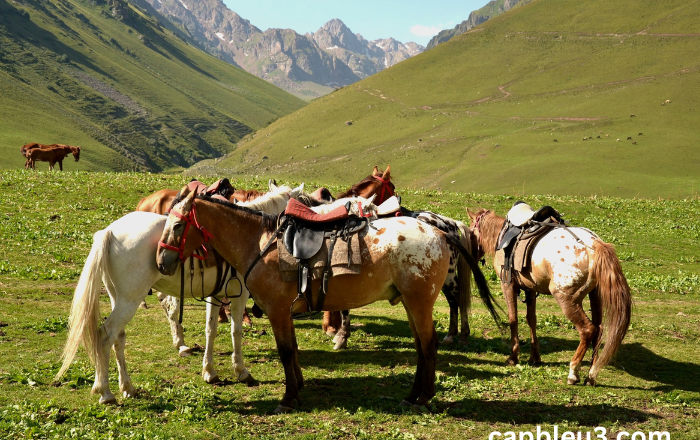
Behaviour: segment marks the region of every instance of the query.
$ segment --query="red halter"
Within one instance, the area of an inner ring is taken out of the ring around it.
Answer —
[[[394,192],[390,185],[390,180],[386,178],[386,180],[381,177],[375,176],[371,176],[378,180],[382,183],[381,190],[378,200],[375,204],[380,205],[390,197],[394,196]],[[388,194],[385,198],[385,196],[388,192]]]
[[[159,240],[159,246],[169,250],[176,251],[178,252],[180,261],[184,262],[189,256],[184,256],[184,250],[187,236],[190,226],[192,225],[201,232],[204,238],[204,243],[208,242],[212,235],[212,234],[199,224],[196,218],[196,206],[193,201],[190,212],[186,217],[176,211],[167,211],[167,214],[172,214],[186,222],[185,228],[183,233],[181,242],[179,247],[172,246]],[[193,253],[191,256],[200,260],[206,259],[208,250],[206,248],[202,243],[203,256]]]

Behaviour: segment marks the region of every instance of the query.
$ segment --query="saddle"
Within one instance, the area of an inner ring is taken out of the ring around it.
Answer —
[[[333,273],[332,267],[335,247],[338,237],[347,244],[352,237],[367,227],[368,223],[367,219],[348,215],[349,204],[337,208],[326,214],[318,214],[300,202],[294,199],[290,199],[282,218],[281,237],[286,251],[295,259],[298,266],[297,270],[298,296],[293,302],[290,310],[294,308],[294,303],[299,300],[306,302],[308,312],[304,314],[292,314],[294,318],[310,317],[309,312],[321,312],[328,290],[328,282]],[[316,304],[312,307],[311,281],[313,277],[311,261],[323,253],[326,254],[321,276],[321,284]],[[281,266],[283,250],[280,249]],[[349,253],[352,246],[346,246]]]
[[[501,270],[500,278],[506,283],[510,283],[513,271],[520,272],[529,266],[531,259],[531,254],[537,241],[554,227],[567,227],[565,222],[558,211],[550,206],[545,206],[536,211],[522,201],[517,201],[506,216],[506,220],[498,238],[496,251],[504,250],[504,264]]]
[[[221,200],[228,201],[230,196],[234,193],[235,190],[228,178],[224,178],[218,180],[209,186],[208,187],[200,181],[193,179],[187,185],[190,191],[194,192],[198,195],[206,195]]]

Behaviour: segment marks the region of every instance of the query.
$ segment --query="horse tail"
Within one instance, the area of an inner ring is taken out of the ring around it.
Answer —
[[[99,299],[102,285],[102,275],[105,270],[112,234],[111,230],[102,230],[94,234],[92,247],[86,261],[74,294],[69,322],[69,333],[62,356],[63,362],[61,368],[56,376],[56,380],[60,379],[69,368],[82,340],[93,363],[97,358],[98,354],[100,315]]]
[[[471,270],[465,258],[459,258],[457,265],[457,290],[459,301],[459,306],[462,312],[465,316],[469,315],[471,307]],[[473,254],[471,247],[470,233],[471,233],[466,225],[459,221],[455,221],[460,231],[460,242],[466,250]]]
[[[622,270],[620,262],[612,245],[596,239],[592,247],[596,255],[593,264],[593,272],[598,284],[597,288],[600,306],[604,315],[603,324],[605,331],[605,342],[602,352],[596,357],[589,373],[589,377],[594,381],[597,374],[611,359],[618,350],[630,324],[632,301],[630,288]],[[593,347],[595,353],[597,352],[602,338],[598,336],[596,347]]]
[[[504,328],[504,324],[496,308],[497,306],[502,312],[502,308],[495,303],[495,299],[492,295],[485,277],[480,269],[476,260],[462,243],[460,238],[453,234],[445,234],[448,243],[459,251],[465,261],[471,270],[481,298],[499,329]]]

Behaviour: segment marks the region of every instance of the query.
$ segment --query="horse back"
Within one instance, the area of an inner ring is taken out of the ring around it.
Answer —
[[[177,194],[178,190],[163,189],[165,190],[160,190],[140,200],[136,208],[136,211],[149,212],[160,214],[165,214],[170,207]]]

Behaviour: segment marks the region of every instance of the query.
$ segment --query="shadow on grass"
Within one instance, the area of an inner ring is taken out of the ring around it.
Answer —
[[[700,392],[700,381],[690,378],[695,377],[700,369],[700,364],[681,362],[665,358],[655,353],[640,343],[631,343],[622,345],[616,356],[617,361],[616,365],[631,375],[652,382],[661,382],[662,384],[647,389],[667,392],[676,389],[694,392]],[[688,355],[696,349],[687,345]]]
[[[466,398],[452,402],[446,402],[438,398],[432,400],[432,413],[446,413],[453,417],[471,420],[477,422],[519,424],[558,424],[564,422],[574,423],[583,426],[596,426],[614,423],[636,423],[658,418],[657,415],[612,404],[585,404],[574,406],[563,404],[552,404],[526,400],[484,400],[477,398]],[[299,412],[310,412],[335,408],[353,413],[361,409],[370,409],[376,412],[392,414],[399,414],[407,410],[399,407],[399,403],[408,393],[413,380],[413,373],[404,373],[386,377],[324,378],[307,379],[304,389],[300,392],[301,404],[296,407]],[[247,400],[245,409],[240,408],[233,399],[228,406],[233,411],[250,414],[271,414],[283,395],[278,396]],[[444,391],[438,382],[437,391]]]

